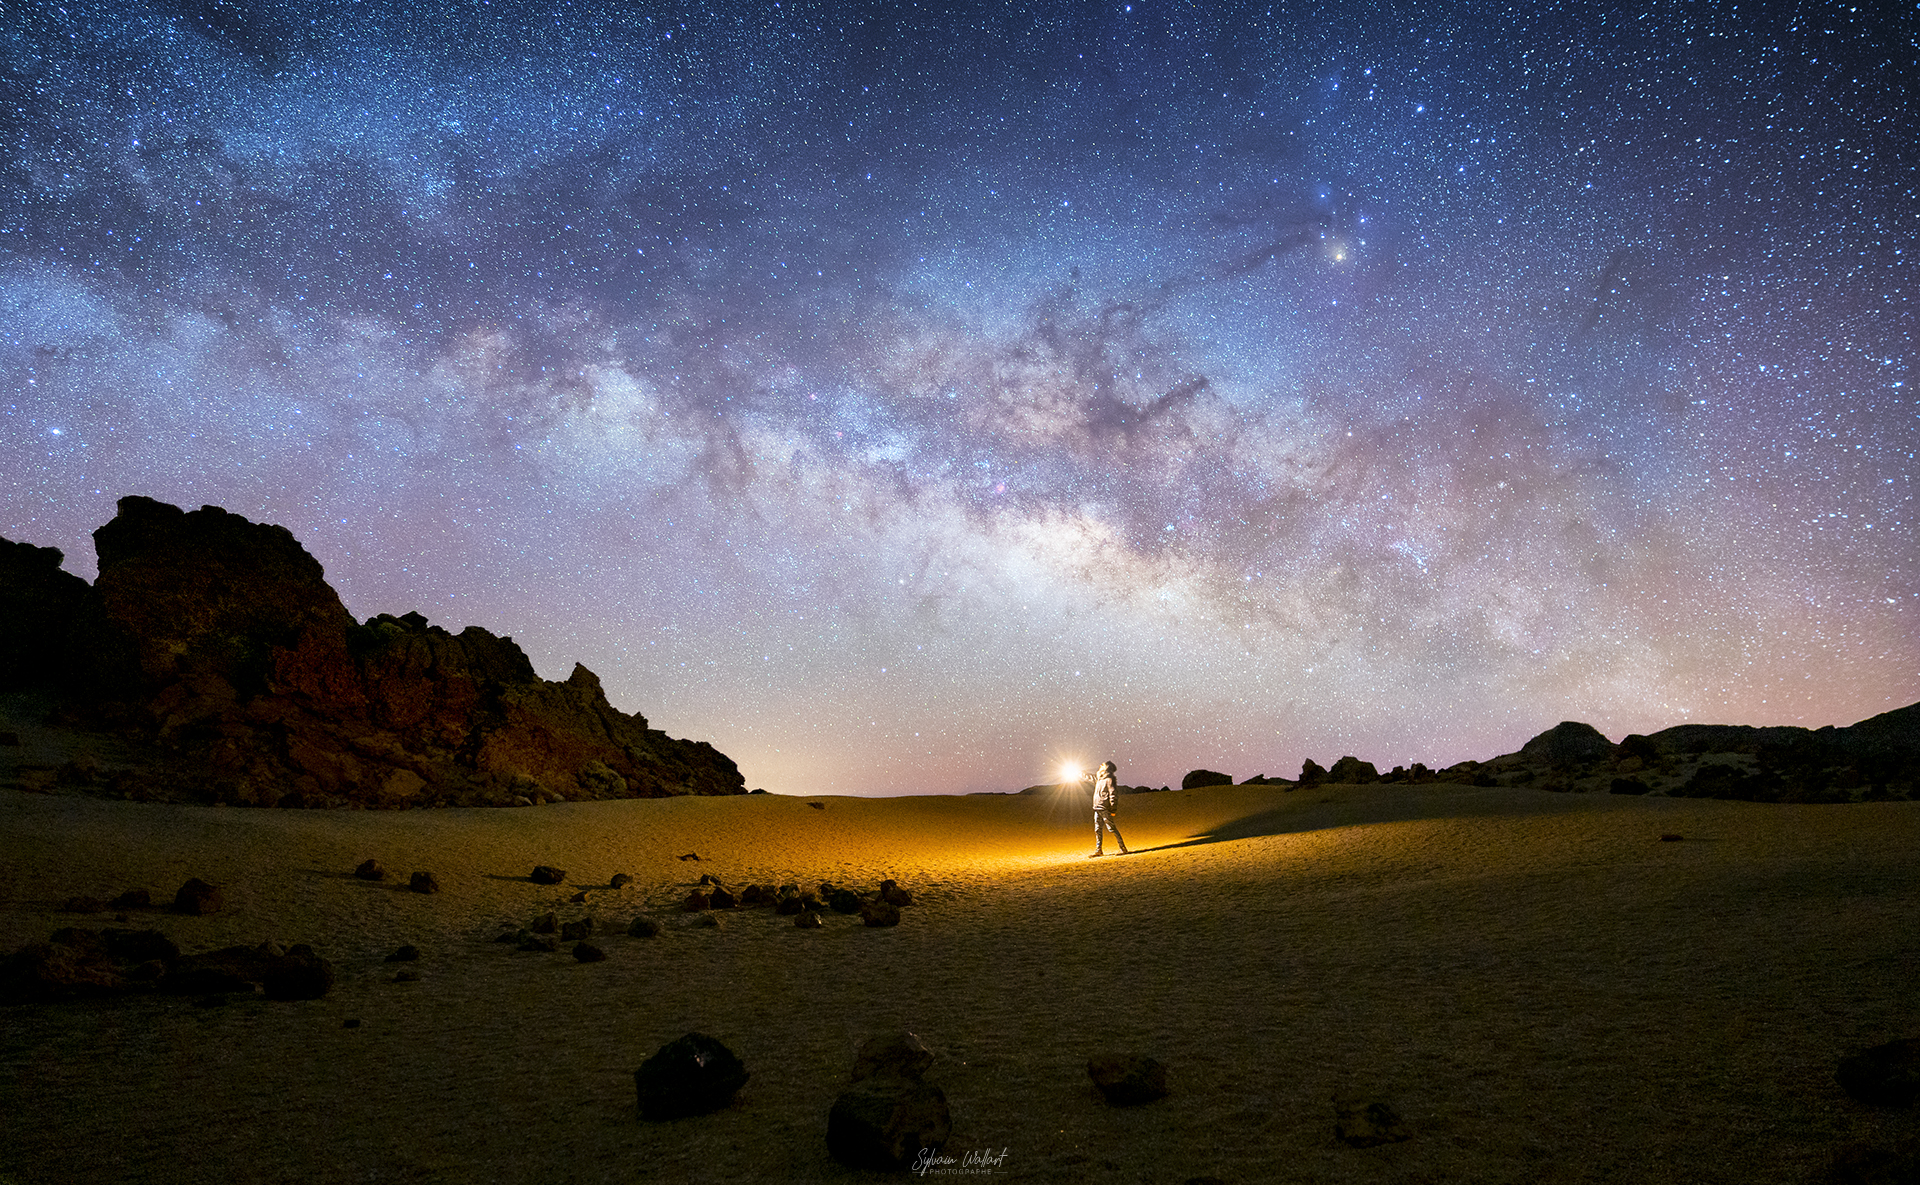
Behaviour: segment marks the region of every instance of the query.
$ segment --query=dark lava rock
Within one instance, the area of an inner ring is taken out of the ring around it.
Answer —
[[[657,921],[646,917],[635,917],[628,928],[628,934],[633,937],[646,938],[657,937],[661,931],[661,926]]]
[[[1087,1064],[1088,1074],[1108,1103],[1115,1105],[1136,1105],[1159,1099],[1168,1093],[1166,1068],[1155,1059],[1144,1055],[1111,1053],[1091,1057]]]
[[[709,908],[716,910],[735,909],[739,903],[735,895],[723,887],[716,887],[709,896]]]
[[[30,944],[19,949],[0,966],[0,1002],[25,1002],[110,994],[125,989],[127,977],[112,961],[98,935],[90,931],[62,931],[69,939]]]
[[[70,661],[64,651],[72,626],[81,612],[90,590],[86,582],[61,568],[64,557],[59,549],[0,539],[0,691],[56,687],[70,677]]]
[[[549,911],[538,918],[528,927],[534,934],[553,934],[558,932],[559,925],[556,913]]]
[[[173,905],[174,912],[197,916],[213,913],[223,908],[224,900],[219,890],[214,886],[198,878],[193,878],[185,882],[176,893]]]
[[[391,983],[410,983],[419,982],[422,978],[421,972],[414,969],[403,969],[396,972],[391,979]]]
[[[696,912],[711,909],[711,895],[698,890],[693,890],[684,901],[682,908],[688,912]]]
[[[1660,842],[1680,842],[1684,841],[1685,836],[1675,833],[1663,833],[1659,838]]]
[[[161,932],[150,929],[137,930],[110,928],[101,932],[101,941],[109,956],[117,962],[140,964],[156,960],[168,964],[179,958],[181,953],[173,941]]]
[[[314,953],[310,946],[300,944],[289,949],[285,954],[267,965],[261,984],[269,999],[285,1001],[316,999],[324,997],[336,980],[331,964]]]
[[[143,888],[127,890],[113,899],[108,905],[115,910],[128,910],[152,908],[151,893]]]
[[[1230,775],[1205,769],[1196,769],[1189,772],[1183,777],[1181,785],[1182,790],[1221,785],[1233,785],[1233,780]]]
[[[855,1168],[895,1171],[912,1167],[922,1156],[938,1151],[952,1134],[951,1114],[943,1091],[936,1085],[908,1077],[880,1074],[855,1083],[835,1099],[828,1118],[827,1141],[830,1153],[841,1162]]]
[[[563,923],[560,928],[560,939],[564,942],[577,942],[588,938],[593,933],[593,923],[591,917],[575,921]]]
[[[771,887],[758,884],[750,884],[741,891],[739,898],[739,905],[743,907],[754,907],[772,904],[776,901],[776,895]]]
[[[1351,1099],[1336,1099],[1334,1104],[1336,1113],[1335,1136],[1355,1149],[1408,1140],[1410,1136],[1396,1110],[1386,1102]]]
[[[780,897],[775,904],[775,912],[780,915],[792,915],[802,913],[806,908],[804,900],[801,895],[796,893]]]
[[[579,904],[588,902],[591,898],[590,890],[582,890],[572,895],[569,899],[570,903]]]
[[[911,1032],[901,1031],[871,1038],[860,1047],[851,1074],[851,1080],[857,1082],[876,1075],[890,1075],[911,1079],[920,1079],[935,1061],[935,1055]]]
[[[357,1029],[361,1027],[363,1022],[360,1018],[345,1018],[342,1023],[342,1027],[348,1029]]]
[[[727,1105],[750,1076],[740,1059],[718,1039],[696,1032],[690,1032],[662,1046],[634,1072],[640,1116],[648,1120],[664,1120],[705,1114]]]
[[[678,859],[683,862],[693,861],[697,862],[701,859],[696,853],[688,853],[679,856]]]
[[[530,878],[533,883],[545,885],[556,885],[562,883],[566,875],[565,871],[548,865],[538,865],[532,871]]]
[[[719,886],[723,883],[720,878],[713,874],[709,874],[703,873],[697,883],[701,886]]]
[[[379,881],[384,880],[387,874],[386,869],[375,859],[369,858],[356,867],[353,875],[360,879],[371,881]]]
[[[836,889],[828,897],[828,903],[834,912],[844,914],[852,914],[861,911],[863,901],[859,894],[847,889]]]
[[[412,892],[424,894],[438,893],[440,889],[438,882],[430,872],[416,871],[411,874],[409,888]]]
[[[1372,763],[1347,755],[1340,758],[1326,774],[1326,781],[1338,784],[1368,784],[1379,781],[1378,770]]]
[[[415,945],[407,944],[396,949],[385,957],[384,961],[388,963],[409,962],[417,961],[421,953]]]
[[[867,927],[884,927],[897,926],[902,918],[898,907],[884,901],[866,902],[859,910],[859,915]]]
[[[1889,1042],[1867,1049],[1842,1060],[1836,1072],[1836,1081],[1851,1097],[1874,1106],[1891,1107],[1909,1107],[1920,1097],[1920,1038],[1909,1038]]]
[[[1560,723],[1553,728],[1529,740],[1519,752],[1524,759],[1557,767],[1565,767],[1587,763],[1613,760],[1617,749],[1603,734],[1588,724],[1569,721]]]
[[[794,916],[794,923],[797,928],[805,929],[810,928],[821,928],[825,924],[823,919],[818,912],[809,910],[798,911]]]
[[[898,907],[904,907],[913,905],[913,897],[910,891],[903,888],[893,878],[882,881],[879,892],[880,899],[888,904]]]
[[[62,906],[62,911],[66,912],[84,914],[97,914],[105,911],[107,907],[106,903],[97,898],[89,896],[76,896],[66,899]]]
[[[1299,786],[1314,786],[1323,783],[1327,778],[1328,771],[1310,758],[1303,760],[1302,770],[1297,782]]]
[[[603,961],[607,958],[605,951],[598,946],[589,942],[581,941],[573,949],[572,954],[576,961],[583,963],[587,963]]]
[[[625,888],[633,883],[634,879],[630,874],[623,873],[615,873],[609,880],[609,889],[617,890]]]

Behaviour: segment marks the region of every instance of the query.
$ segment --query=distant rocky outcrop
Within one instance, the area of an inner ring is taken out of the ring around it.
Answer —
[[[270,805],[402,807],[433,804],[496,805],[569,799],[741,794],[745,783],[733,762],[704,742],[676,740],[610,705],[596,675],[578,664],[565,682],[541,680],[518,645],[474,625],[455,635],[414,613],[355,622],[325,580],[323,568],[284,527],[255,523],[211,505],[192,512],[143,497],[125,497],[115,518],[94,533],[100,573],[93,586],[58,570],[59,552],[0,540],[0,650],[10,689],[44,690],[60,696],[62,724],[114,736],[151,760],[144,769],[118,772],[108,789],[131,797]]]

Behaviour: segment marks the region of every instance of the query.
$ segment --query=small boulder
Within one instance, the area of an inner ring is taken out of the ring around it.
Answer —
[[[1109,1104],[1122,1106],[1142,1104],[1164,1097],[1168,1092],[1166,1068],[1155,1059],[1146,1055],[1110,1053],[1091,1057],[1087,1064],[1088,1075]]]
[[[1380,780],[1377,768],[1371,763],[1350,755],[1346,755],[1339,759],[1327,773],[1326,780],[1338,784],[1369,784]]]
[[[863,903],[859,894],[847,889],[836,889],[827,898],[829,904],[834,912],[844,914],[852,914],[860,911]]]
[[[634,918],[628,929],[628,934],[633,937],[646,938],[658,937],[662,929],[658,922],[650,918],[642,916]]]
[[[640,1116],[650,1120],[665,1120],[709,1113],[727,1105],[750,1076],[740,1059],[718,1039],[696,1032],[690,1032],[662,1046],[634,1072]]]
[[[1836,1073],[1836,1080],[1847,1094],[1859,1101],[1880,1107],[1909,1107],[1920,1098],[1920,1038],[1909,1038],[1888,1042],[1865,1050],[1841,1060]]]
[[[689,923],[693,928],[706,928],[719,929],[724,927],[720,916],[710,911],[696,913]]]
[[[934,1062],[935,1056],[912,1032],[900,1031],[871,1038],[859,1048],[850,1078],[856,1082],[878,1075],[890,1075],[911,1079],[921,1079]]]
[[[1213,786],[1232,785],[1233,781],[1231,775],[1205,769],[1196,769],[1189,772],[1183,777],[1181,785],[1182,790]]]
[[[1360,1099],[1336,1099],[1334,1103],[1336,1116],[1335,1136],[1351,1147],[1361,1148],[1408,1140],[1410,1135],[1396,1109],[1386,1102]]]
[[[880,899],[888,904],[898,907],[912,906],[913,902],[913,897],[910,891],[900,887],[897,881],[892,879],[885,879],[881,884],[879,893]]]
[[[618,890],[631,886],[634,878],[630,875],[623,872],[613,874],[609,882],[609,889]]]
[[[589,890],[581,890],[572,895],[569,899],[570,903],[581,904],[588,902],[591,896]]]
[[[530,878],[533,883],[545,885],[558,885],[565,879],[566,874],[563,870],[547,865],[537,865],[532,871]]]
[[[583,963],[587,963],[603,961],[607,958],[605,951],[598,946],[589,942],[581,941],[573,949],[572,954],[576,961]]]
[[[419,960],[420,952],[416,946],[409,944],[399,947],[385,957],[384,961],[388,963],[413,962]]]
[[[679,860],[685,862],[696,862],[701,859],[696,853],[686,853],[678,857]]]
[[[147,889],[129,889],[116,897],[109,903],[110,907],[116,910],[146,909],[152,907],[151,894]]]
[[[100,938],[110,957],[121,963],[143,964],[152,961],[169,963],[180,957],[179,948],[165,935],[153,929],[138,930],[109,928],[101,931]]]
[[[877,1075],[860,1080],[837,1097],[830,1110],[827,1133],[828,1150],[839,1161],[854,1168],[894,1171],[909,1168],[944,1145],[952,1131],[951,1115],[944,1093],[938,1086],[913,1078],[891,1075]]]
[[[1301,786],[1312,786],[1319,785],[1327,779],[1328,771],[1312,759],[1308,758],[1303,761],[1301,773],[1296,783]]]
[[[794,923],[797,928],[805,929],[810,928],[822,928],[825,923],[819,913],[811,910],[801,910],[794,915]]]
[[[559,923],[556,915],[552,910],[538,917],[528,928],[535,934],[554,934],[558,932]]]
[[[824,811],[826,808],[826,804],[822,802],[814,801],[808,803],[808,806],[815,809]]]
[[[863,904],[858,913],[866,927],[890,927],[899,925],[901,915],[898,907],[884,901],[873,901]]]
[[[591,917],[575,921],[563,923],[560,928],[560,939],[564,942],[579,942],[589,937],[593,930],[593,923]]]
[[[739,896],[739,905],[743,907],[754,907],[771,904],[776,900],[774,891],[768,886],[757,884],[750,884],[743,889]]]
[[[698,890],[693,890],[684,901],[682,907],[685,912],[697,912],[709,910],[711,906],[711,895]]]
[[[267,998],[282,1001],[317,999],[324,997],[334,984],[335,976],[331,964],[314,953],[310,946],[300,944],[291,948],[283,955],[268,962],[261,982]]]
[[[430,872],[416,871],[411,874],[409,888],[412,892],[423,894],[431,894],[440,892],[440,887],[435,877]]]
[[[224,905],[224,899],[219,889],[199,878],[191,878],[180,887],[176,894],[173,905],[174,912],[195,916],[201,916],[219,911]]]
[[[703,873],[697,883],[701,886],[712,886],[717,887],[722,885],[722,880],[715,875]]]
[[[369,858],[356,867],[353,875],[357,878],[370,881],[379,881],[384,880],[387,874],[386,869],[375,859]]]
[[[805,903],[802,897],[797,893],[780,897],[775,904],[775,912],[780,915],[793,915],[803,913],[806,909]]]
[[[709,898],[709,909],[724,910],[737,908],[738,900],[735,895],[723,887],[715,887]]]

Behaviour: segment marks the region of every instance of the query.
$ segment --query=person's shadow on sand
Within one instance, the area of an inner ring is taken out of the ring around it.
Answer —
[[[1179,841],[1135,849],[1135,853],[1164,851],[1203,845],[1313,830],[1343,825],[1344,821],[1303,819],[1302,812],[1297,809],[1272,809],[1226,822],[1210,831]]]

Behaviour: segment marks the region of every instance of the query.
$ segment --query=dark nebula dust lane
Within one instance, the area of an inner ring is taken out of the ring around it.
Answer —
[[[1689,721],[1840,726],[1920,699],[1920,546],[1916,546],[1916,46],[1911,31],[1849,4],[1581,6],[1435,13],[1417,4],[714,4],[83,3],[0,8],[0,536],[63,549],[70,571],[93,576],[91,533],[129,492],[286,525],[317,557],[355,615],[408,612],[512,635],[549,678],[588,664],[616,704],[734,756],[751,785],[795,793],[1005,790],[1046,779],[1060,758],[1116,758],[1126,782],[1173,783],[1190,767],[1292,775],[1305,757],[1439,764],[1506,751],[1564,718],[1619,736]]]

